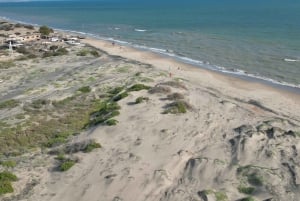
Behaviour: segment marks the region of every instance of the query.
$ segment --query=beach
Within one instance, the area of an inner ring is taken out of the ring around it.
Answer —
[[[9,170],[15,173],[18,178],[13,184],[15,192],[4,196],[2,200],[51,201],[133,201],[174,201],[193,200],[197,201],[256,200],[270,200],[275,201],[288,200],[297,201],[300,195],[300,163],[298,153],[300,146],[300,95],[258,82],[249,81],[204,69],[152,52],[93,38],[86,38],[79,41],[85,46],[74,46],[59,43],[69,51],[65,55],[31,58],[14,61],[15,65],[1,71],[1,102],[10,99],[18,100],[20,104],[12,108],[2,108],[0,118],[2,123],[17,124],[28,119],[36,123],[36,131],[41,124],[50,125],[51,120],[60,118],[65,122],[72,117],[90,110],[96,101],[113,100],[113,104],[118,104],[119,115],[113,116],[116,125],[108,125],[107,120],[99,124],[79,129],[80,122],[76,123],[77,135],[72,135],[64,143],[52,147],[36,148],[19,156],[8,156],[7,158],[17,161],[17,165]],[[95,149],[89,153],[64,151],[64,157],[76,158],[76,164],[66,172],[56,171],[60,151],[69,146],[92,139],[101,144],[101,148]],[[143,84],[143,88],[139,90],[131,89],[137,84]],[[19,114],[24,114],[24,120],[15,117]],[[42,136],[36,137],[44,143]],[[85,92],[82,87],[90,87]],[[41,126],[41,131],[48,129]],[[91,54],[96,51],[98,56]],[[114,99],[125,93],[121,98]],[[93,114],[88,119],[94,119]]]

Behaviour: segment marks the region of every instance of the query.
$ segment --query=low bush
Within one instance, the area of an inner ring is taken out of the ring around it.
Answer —
[[[59,165],[59,170],[62,171],[67,171],[68,170],[75,165],[76,162],[72,160],[68,160],[63,162]]]
[[[255,189],[256,188],[252,187],[239,186],[238,189],[239,192],[245,194],[251,195],[255,190]]]
[[[12,100],[8,100],[0,103],[0,110],[3,109],[9,109],[17,107],[19,105],[19,101],[18,101],[14,99],[10,99]]]
[[[80,56],[85,56],[90,52],[87,50],[81,50],[75,55]]]
[[[80,88],[77,90],[83,93],[87,93],[91,92],[91,88],[89,86],[85,86]]]
[[[3,181],[2,183],[0,180],[0,196],[8,193],[13,193],[14,191],[13,187],[12,186],[11,182],[7,181]]]
[[[129,94],[126,92],[122,92],[124,93],[119,94],[112,98],[112,100],[116,102],[128,96]]]
[[[7,161],[1,161],[0,164],[1,165],[4,167],[9,168],[14,168],[16,165],[16,161],[9,160]]]
[[[137,99],[136,97],[135,104],[139,104],[145,101],[149,101],[149,98],[147,97],[138,97]]]
[[[79,152],[86,152],[84,153],[90,152],[95,149],[97,148],[101,148],[101,144],[97,143],[95,140],[91,139],[92,140],[87,140],[75,143],[70,144],[65,147],[63,151],[64,153],[71,154]]]
[[[117,120],[113,119],[109,119],[105,121],[105,124],[109,126],[112,126],[117,124],[119,122]]]
[[[136,84],[128,88],[129,93],[130,92],[133,91],[148,90],[152,87],[147,86],[143,84]]]
[[[6,171],[2,171],[4,172],[0,172],[0,182],[8,181],[10,182],[17,181],[17,179],[16,175],[13,174],[13,173]]]
[[[173,114],[186,113],[188,109],[191,109],[192,107],[187,102],[183,101],[176,101],[171,103],[165,106],[166,110],[162,113],[166,114],[169,113]]]
[[[90,53],[92,55],[95,57],[99,57],[101,55],[97,52],[99,51],[93,50],[91,50]]]
[[[240,199],[240,201],[254,201],[256,200],[252,197],[248,197]]]

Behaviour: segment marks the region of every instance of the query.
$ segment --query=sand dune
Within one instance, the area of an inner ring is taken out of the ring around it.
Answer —
[[[239,200],[250,196],[257,200],[299,200],[300,193],[299,189],[300,179],[299,171],[300,165],[298,153],[300,146],[300,96],[256,83],[252,83],[203,70],[147,52],[143,52],[126,47],[113,46],[106,42],[88,39],[84,42],[108,52],[107,56],[100,59],[90,66],[102,73],[102,80],[93,82],[94,95],[98,97],[97,87],[108,83],[116,85],[130,83],[130,78],[137,72],[141,72],[144,77],[151,78],[150,86],[166,86],[170,91],[162,93],[150,93],[145,90],[130,93],[129,96],[119,101],[121,107],[120,115],[116,117],[119,123],[114,127],[100,126],[85,132],[73,139],[72,143],[94,138],[103,147],[87,155],[81,153],[75,154],[81,161],[65,173],[44,171],[38,184],[24,200],[37,201],[134,201],[206,201]],[[187,112],[182,114],[163,114],[167,105],[172,102],[167,96],[173,93],[182,94],[185,102],[190,106]],[[131,64],[132,68],[124,74],[109,74],[115,70],[108,64],[114,56],[122,56],[121,64]],[[131,104],[140,96],[150,98],[140,104]],[[104,78],[111,78],[107,83]],[[140,66],[141,62],[149,65],[144,65]]]

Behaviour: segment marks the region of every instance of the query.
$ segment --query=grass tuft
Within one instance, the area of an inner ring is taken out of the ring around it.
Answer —
[[[128,89],[129,92],[133,91],[148,90],[152,87],[147,86],[143,84],[136,84],[134,85],[129,88]]]
[[[89,86],[85,86],[80,88],[77,90],[83,93],[87,93],[91,92],[91,88]]]
[[[239,186],[238,189],[239,192],[245,194],[251,195],[255,190],[255,189],[256,188],[252,187]]]
[[[0,103],[0,110],[3,109],[11,109],[17,107],[19,105],[19,101],[18,101],[14,99],[10,99],[12,100],[8,100]]]

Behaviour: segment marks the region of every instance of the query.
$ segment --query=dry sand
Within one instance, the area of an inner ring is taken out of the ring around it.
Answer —
[[[125,74],[114,72],[109,66],[110,59],[101,58],[93,63],[93,73],[102,71],[102,76],[110,78],[107,82],[101,82],[106,79],[96,80],[92,87],[109,84],[119,85],[128,82],[135,73],[141,72],[143,77],[153,80],[147,84],[152,86],[159,85],[169,86],[171,93],[177,92],[183,94],[185,100],[193,107],[185,114],[163,114],[164,108],[171,101],[166,99],[168,93],[157,93],[151,94],[146,91],[133,92],[126,98],[119,101],[121,114],[116,118],[119,122],[115,127],[99,126],[76,137],[74,142],[92,138],[101,143],[102,148],[87,154],[77,154],[81,161],[65,173],[47,171],[47,165],[39,178],[39,184],[35,186],[29,195],[19,200],[34,201],[172,201],[207,201],[237,200],[250,196],[238,191],[243,187],[251,187],[255,189],[251,196],[256,200],[286,201],[284,200],[298,201],[300,196],[300,159],[298,153],[300,149],[300,96],[257,83],[249,82],[204,70],[151,53],[92,39],[86,39],[84,42],[105,51],[110,55],[121,56],[122,65],[132,65]],[[129,104],[142,95],[150,100],[136,105]],[[149,68],[133,61],[150,64]],[[84,68],[80,72],[84,76]]]

